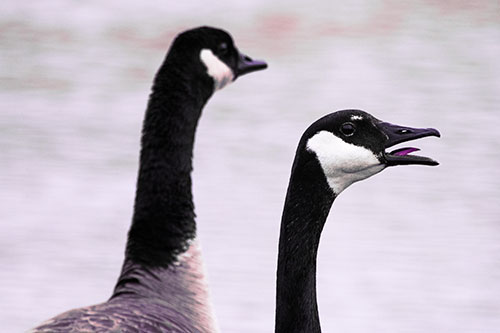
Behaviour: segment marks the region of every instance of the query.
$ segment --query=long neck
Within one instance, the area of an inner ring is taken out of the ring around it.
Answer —
[[[202,69],[187,68],[170,63],[168,58],[157,74],[150,97],[143,125],[139,170],[133,218],[128,237],[124,263],[110,302],[125,302],[125,307],[130,298],[134,303],[136,298],[160,304],[165,313],[173,312],[181,314],[190,331],[205,332],[213,332],[214,328],[199,248],[196,239],[196,229],[191,177],[193,149],[197,125],[203,107],[213,92],[213,81],[206,75],[187,75],[191,73],[199,73]]]
[[[144,119],[141,144],[140,162],[133,218],[126,249],[126,260],[150,267],[167,267],[174,261],[176,256],[187,249],[189,240],[194,238],[196,230],[194,208],[192,198],[191,183],[192,155],[196,128],[201,111],[211,94],[206,88],[206,83],[197,78],[189,78],[181,71],[169,64],[168,59],[160,69],[156,77]]]
[[[318,176],[305,176],[294,166],[285,202],[281,225],[278,257],[275,332],[305,332],[312,333],[321,331],[317,306],[316,291],[316,267],[317,253],[321,232],[334,199],[333,193],[328,186],[321,170],[311,172],[310,168],[306,174]],[[312,168],[319,168],[319,164]]]

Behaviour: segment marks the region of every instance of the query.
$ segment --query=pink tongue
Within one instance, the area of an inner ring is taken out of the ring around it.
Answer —
[[[393,155],[398,156],[402,156],[407,155],[411,153],[419,150],[418,148],[410,147],[408,148],[402,149],[394,153]]]

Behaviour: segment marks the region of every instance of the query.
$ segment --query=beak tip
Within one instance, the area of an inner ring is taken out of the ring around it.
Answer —
[[[440,138],[441,136],[440,132],[436,129],[432,128],[430,129],[436,137]]]

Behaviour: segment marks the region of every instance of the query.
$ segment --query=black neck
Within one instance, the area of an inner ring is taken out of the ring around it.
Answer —
[[[150,267],[168,267],[175,259],[176,255],[186,250],[188,242],[196,234],[195,217],[191,187],[192,155],[196,129],[202,108],[212,94],[212,83],[207,76],[188,77],[185,70],[169,62],[169,57],[157,73],[149,101],[143,125],[141,145],[140,164],[132,224],[128,237],[125,260]]]
[[[294,165],[285,202],[281,225],[278,260],[277,279],[276,312],[275,332],[305,332],[312,333],[321,331],[317,306],[316,291],[316,263],[317,253],[321,232],[334,199],[333,193],[327,183],[322,170],[318,162],[312,160],[302,167],[296,159]]]

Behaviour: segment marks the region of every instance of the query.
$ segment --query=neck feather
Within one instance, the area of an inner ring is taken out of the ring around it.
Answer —
[[[169,55],[156,76],[148,104],[142,129],[140,161],[133,218],[128,237],[124,262],[121,273],[110,302],[134,302],[138,299],[160,304],[167,312],[182,313],[183,317],[188,318],[189,331],[212,332],[216,330],[210,315],[210,309],[203,271],[201,267],[201,256],[195,239],[196,229],[191,177],[193,150],[197,125],[203,107],[213,93],[213,82],[209,76],[194,73],[203,73],[202,65],[191,64],[191,68],[187,67],[183,56],[180,64],[175,62],[175,57]]]
[[[168,59],[157,74],[144,119],[141,144],[140,163],[132,225],[129,232],[126,253],[126,260],[152,267],[166,267],[174,262],[177,256],[186,250],[190,239],[194,238],[196,232],[194,207],[192,197],[191,181],[192,157],[195,133],[202,108],[212,93],[212,86],[198,77],[192,78],[185,77],[185,73],[168,64]]]
[[[334,199],[334,195],[325,178],[320,166],[316,161],[308,163],[307,167],[298,167],[300,163],[296,161],[292,170],[292,174],[285,202],[281,225],[278,260],[276,306],[276,332],[321,332],[316,297],[316,270],[317,252],[321,233],[325,222]]]

